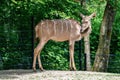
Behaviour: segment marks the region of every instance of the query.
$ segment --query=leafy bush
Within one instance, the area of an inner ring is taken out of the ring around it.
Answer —
[[[93,63],[99,40],[99,33],[100,25],[102,20],[104,9],[106,4],[105,0],[96,1],[92,0],[87,0],[86,7],[86,9],[83,9],[80,4],[80,3],[75,0],[8,0],[10,1],[5,0],[1,0],[0,3],[1,7],[0,8],[0,35],[1,36],[0,41],[1,41],[0,46],[0,53],[2,57],[3,61],[4,69],[15,68],[19,68],[21,64],[22,68],[30,68],[28,66],[32,66],[32,60],[31,56],[33,55],[32,44],[32,28],[32,22],[34,23],[33,25],[37,24],[40,21],[46,19],[66,19],[70,18],[74,19],[78,21],[82,21],[78,13],[82,13],[86,15],[90,15],[93,11],[97,13],[96,19],[95,17],[92,21],[92,32],[90,36],[91,52],[92,57],[91,58]],[[54,69],[67,70],[69,66],[69,59],[68,42],[59,42],[49,41],[45,46],[41,53],[42,62],[45,69]],[[111,52],[109,53],[116,55],[114,59],[110,59],[110,61],[119,61],[117,54],[118,55],[120,51],[120,39],[119,34],[120,36],[120,31],[119,27],[120,23],[118,22],[120,18],[120,14],[119,16],[120,11],[117,11],[117,13],[114,24],[112,37],[111,44]],[[75,59],[77,68],[79,68],[79,60],[78,55],[79,57],[79,53],[76,49],[75,52]],[[110,67],[120,66],[119,65],[120,63],[115,63],[112,66],[110,62]],[[82,56],[84,53],[83,50],[84,50],[82,45]],[[31,21],[31,17],[34,17],[34,21]],[[78,42],[75,46],[77,47],[79,46]],[[84,60],[83,55],[81,59]],[[114,68],[110,70],[114,71]],[[23,65],[27,65],[27,66],[23,66]]]

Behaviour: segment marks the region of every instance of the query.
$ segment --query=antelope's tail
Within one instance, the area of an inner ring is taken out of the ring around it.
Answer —
[[[38,24],[35,28],[35,38],[38,38],[39,31],[38,26]]]

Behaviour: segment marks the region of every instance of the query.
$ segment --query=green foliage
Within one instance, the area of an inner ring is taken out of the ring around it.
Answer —
[[[52,69],[63,70],[67,70],[68,68],[68,63],[69,65],[68,60],[68,56],[69,58],[68,54],[69,56],[68,47],[68,42],[59,42],[49,41],[45,46],[41,54],[41,58],[43,59],[41,59],[45,67],[45,69]]]
[[[32,39],[31,41],[32,35],[32,27],[31,16],[34,16],[34,25],[38,23],[40,21],[46,19],[66,19],[70,18],[74,19],[78,21],[82,21],[78,13],[82,13],[86,15],[90,15],[91,13],[96,12],[96,16],[92,21],[92,32],[90,36],[91,51],[92,57],[92,62],[94,61],[94,57],[96,52],[99,40],[99,38],[100,28],[104,11],[106,3],[106,0],[87,0],[86,7],[86,9],[83,9],[80,4],[80,2],[76,2],[75,0],[1,0],[0,3],[0,37],[1,35],[0,42],[1,40],[0,47],[0,54],[2,57],[3,61],[4,69],[15,68],[15,64],[19,69],[20,65],[26,65],[26,64],[30,66],[32,65],[32,58],[29,57],[32,55],[32,44],[31,46]],[[45,46],[41,53],[42,62],[45,69],[56,69],[65,70],[69,69],[69,59],[68,42],[59,42],[49,41]],[[118,22],[120,19],[120,11],[118,10],[117,11],[113,28],[113,32],[111,42],[111,48],[110,53],[113,54],[118,55],[114,59],[110,59],[110,61],[114,60],[115,62],[119,61],[118,57],[120,53],[120,39],[119,34],[120,36],[120,31],[119,27],[120,23]],[[79,57],[79,53],[76,49],[75,52],[75,58],[77,69],[79,68],[79,60],[78,55]],[[114,66],[110,64],[110,68],[111,67],[119,66],[120,63],[114,63]],[[118,0],[116,8],[117,9],[119,9],[120,5],[119,7],[120,1]],[[25,68],[29,68],[31,67],[25,66],[23,67]],[[78,43],[74,46],[78,47]],[[82,60],[84,60],[83,56],[82,55]],[[82,46],[82,50],[84,50],[83,48]],[[114,0],[111,1],[114,2]]]

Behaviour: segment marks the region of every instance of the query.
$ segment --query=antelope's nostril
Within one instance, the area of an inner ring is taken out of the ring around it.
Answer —
[[[80,32],[83,32],[82,28]]]

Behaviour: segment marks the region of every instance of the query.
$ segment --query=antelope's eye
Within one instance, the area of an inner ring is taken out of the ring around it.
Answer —
[[[88,21],[84,21],[81,23],[88,23]]]
[[[85,23],[88,23],[86,20]]]

